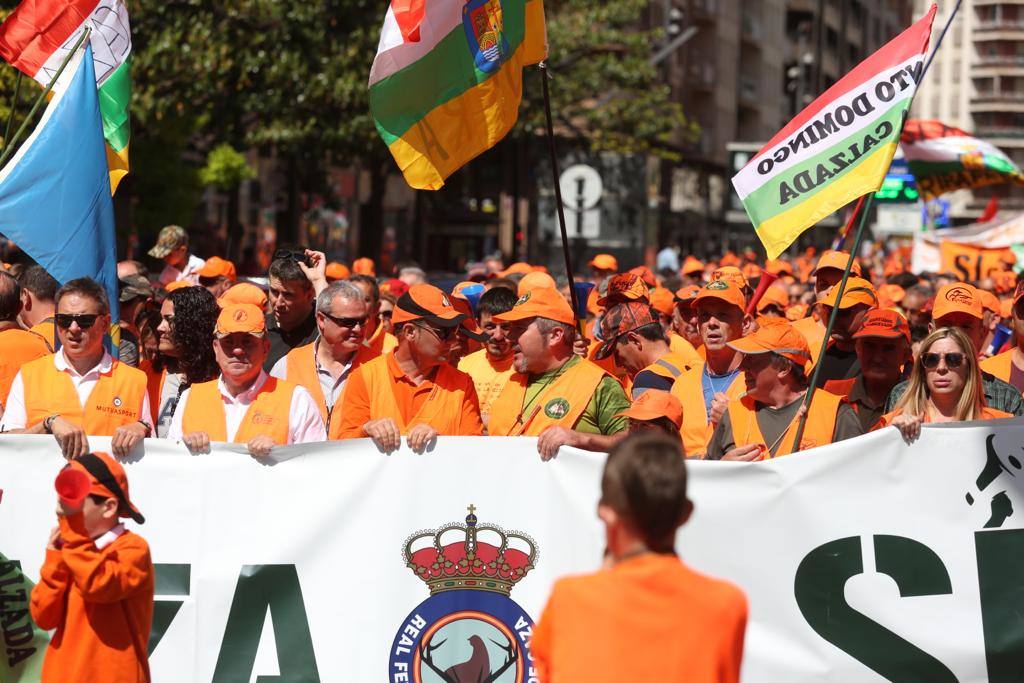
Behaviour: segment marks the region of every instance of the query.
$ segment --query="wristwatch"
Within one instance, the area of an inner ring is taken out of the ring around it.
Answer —
[[[143,426],[146,430],[144,438],[150,438],[152,435],[152,427],[147,423],[140,419],[140,420],[136,421]]]
[[[53,414],[43,419],[42,423],[45,433],[52,434],[52,425],[54,421],[60,414]]]

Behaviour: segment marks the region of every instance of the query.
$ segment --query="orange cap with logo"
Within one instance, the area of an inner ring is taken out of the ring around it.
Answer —
[[[247,303],[229,303],[222,308],[217,320],[215,332],[219,338],[234,333],[245,333],[261,337],[266,333],[266,324],[263,311],[255,305]]]
[[[737,307],[742,311],[745,310],[746,302],[745,296],[740,288],[733,282],[723,279],[718,280],[714,280],[703,287],[691,303],[698,306],[701,302],[711,299],[719,299]]]
[[[218,300],[218,304],[222,307],[229,304],[246,303],[254,305],[262,310],[266,306],[267,296],[265,292],[257,286],[248,282],[244,282],[234,285],[224,292]]]
[[[980,319],[984,318],[981,301],[972,285],[965,283],[953,283],[940,288],[935,297],[932,312],[932,320],[937,320],[947,315],[958,313],[963,313]]]
[[[870,307],[878,306],[878,296],[874,287],[870,282],[858,277],[849,277],[846,283],[842,298],[838,305],[841,310],[857,305],[866,305]],[[830,288],[819,302],[826,306],[835,307],[840,284],[838,283]]]
[[[639,266],[629,270],[628,272],[639,276],[641,279],[648,287],[653,288],[658,285],[657,279],[653,272],[647,266]]]
[[[121,464],[107,453],[101,452],[92,452],[71,460],[65,467],[80,471],[89,477],[90,483],[89,494],[118,500],[119,505],[117,514],[121,517],[128,517],[139,523],[144,523],[145,519],[130,499],[129,488],[126,472]]]
[[[216,277],[224,277],[233,282],[237,279],[235,265],[230,261],[221,258],[217,256],[213,256],[206,260],[204,266],[197,273],[199,277],[209,278]]]
[[[909,342],[911,338],[908,322],[899,312],[886,308],[877,308],[869,311],[865,317],[858,331],[853,335],[853,339],[866,338],[884,338],[891,339],[902,338]]]
[[[618,263],[616,257],[610,254],[597,254],[589,263],[591,269],[618,272]]]
[[[344,264],[336,262],[332,262],[326,265],[325,274],[326,278],[330,281],[343,280],[349,278],[351,274],[350,269]]]
[[[681,402],[676,396],[669,392],[652,389],[648,389],[641,394],[630,406],[627,410],[620,413],[615,417],[624,416],[635,420],[646,421],[651,421],[661,418],[667,418],[678,428],[682,426],[683,408]]]
[[[805,337],[788,323],[780,323],[760,327],[750,334],[727,344],[730,348],[738,352],[746,354],[753,354],[774,353],[789,359],[802,367],[806,367],[811,360],[811,353]]]
[[[649,301],[649,288],[638,275],[630,272],[614,275],[606,281],[606,292],[598,298],[596,303],[600,306],[609,307],[616,304],[631,301]]]
[[[535,271],[525,274],[518,284],[518,297],[538,288],[542,288],[557,289],[556,282],[549,274],[539,271]]]
[[[352,263],[352,267],[351,269],[353,273],[363,275],[375,276],[375,264],[372,258],[363,257],[357,259]]]
[[[741,289],[747,287],[747,281],[739,267],[733,266],[722,266],[712,272],[711,280],[725,280],[733,283]]]
[[[812,274],[814,274],[817,270],[830,268],[844,271],[851,257],[849,253],[844,251],[830,250],[826,250],[820,257]],[[851,274],[860,278],[862,272],[859,264],[854,259],[851,269]]]
[[[697,285],[687,285],[675,291],[674,298],[676,303],[687,307],[691,304],[701,290],[701,287]]]
[[[398,298],[392,313],[392,322],[396,324],[422,319],[439,327],[446,328],[456,327],[460,325],[465,315],[457,310],[448,296],[438,288],[428,284],[420,284],[413,286]]]
[[[684,275],[690,275],[703,272],[705,268],[705,264],[691,255],[686,257],[680,270],[680,273]]]
[[[493,320],[504,322],[512,322],[537,317],[548,319],[567,324],[574,325],[576,321],[571,307],[564,297],[556,290],[551,288],[538,288],[521,296],[513,308],[506,312],[491,316]]]

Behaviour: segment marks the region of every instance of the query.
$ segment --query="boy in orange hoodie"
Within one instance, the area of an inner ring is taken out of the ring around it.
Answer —
[[[127,478],[123,467],[106,453],[90,453],[73,460],[66,466],[84,471],[92,483],[88,494],[80,506],[74,507],[60,500],[57,509],[59,525],[52,530],[39,582],[31,592],[30,613],[40,629],[57,629],[46,651],[42,675],[42,683],[133,683],[150,681],[147,650],[153,613],[154,572],[148,545],[143,538],[126,530],[118,517],[128,517],[141,524],[145,519],[130,501]]]
[[[631,435],[612,449],[605,466],[598,514],[606,529],[607,556],[604,569],[593,574],[558,580],[532,636],[531,650],[541,683],[620,683],[624,681],[685,681],[689,683],[735,683],[739,678],[748,608],[744,594],[732,584],[699,574],[683,563],[674,552],[675,531],[688,519],[693,507],[686,494],[686,465],[679,440],[656,434]]]

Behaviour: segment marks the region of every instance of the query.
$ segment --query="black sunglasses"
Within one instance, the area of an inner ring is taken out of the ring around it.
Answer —
[[[273,255],[272,260],[291,260],[302,263],[312,268],[312,259],[306,255],[304,250],[277,249]]]
[[[962,366],[965,360],[965,355],[959,352],[955,352],[943,354],[929,352],[922,354],[921,358],[923,366],[928,369],[935,369],[943,357],[947,366],[952,369],[958,368]]]
[[[357,326],[365,326],[369,316],[355,317],[336,317],[324,312],[319,312],[325,317],[330,320],[336,325],[346,328],[353,328]]]
[[[458,330],[460,326],[439,329],[428,325],[421,324],[415,326],[428,331],[435,335],[440,341],[445,342],[450,341]]]
[[[92,327],[100,316],[97,314],[56,314],[55,317],[56,324],[63,329],[69,329],[73,323],[77,323],[80,329],[86,330]]]

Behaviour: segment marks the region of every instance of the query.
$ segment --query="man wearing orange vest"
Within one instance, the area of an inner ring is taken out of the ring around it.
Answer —
[[[152,624],[155,574],[148,543],[139,535],[127,530],[118,518],[127,517],[140,524],[146,521],[129,497],[128,480],[122,465],[105,453],[88,453],[66,465],[89,481],[88,493],[80,504],[58,500],[58,525],[51,532],[39,581],[31,592],[30,613],[38,628],[55,631],[46,649],[41,678],[42,683],[142,683],[150,681],[147,649]]]
[[[367,325],[364,330],[365,339],[364,344],[368,349],[370,358],[376,357],[392,351],[399,345],[396,336],[386,331],[380,323],[380,288],[375,278],[370,275],[354,274],[348,280],[362,290],[368,309]]]
[[[50,353],[45,340],[37,334],[21,328],[18,324],[17,319],[22,307],[21,288],[16,279],[4,271],[0,271],[0,413],[1,415],[11,386],[21,366],[30,361]]]
[[[671,351],[665,332],[658,315],[652,306],[640,301],[617,304],[608,309],[601,320],[603,342],[596,351],[595,358],[601,360],[613,355],[617,366],[624,367],[631,378],[631,399],[635,401],[648,390],[670,391],[675,380],[686,370],[700,361],[696,353],[685,355]]]
[[[246,444],[250,454],[257,457],[268,456],[275,446],[316,442],[326,440],[326,432],[320,412],[307,390],[290,382],[271,377],[262,369],[270,346],[263,311],[251,304],[230,304],[223,307],[217,321],[213,345],[215,355],[221,374],[217,379],[192,385],[182,393],[169,427],[167,438],[182,440],[192,453],[208,452],[212,441]]]
[[[831,288],[841,280],[844,271],[851,258],[850,254],[844,251],[826,250],[818,260],[817,264],[811,274],[814,278],[814,291],[819,302]],[[812,362],[816,362],[817,357],[824,340],[824,336],[827,319],[823,316],[819,319],[814,317],[812,307],[807,317],[794,322],[792,326],[806,338],[812,355]],[[861,267],[855,259],[851,266],[851,277],[861,277]]]
[[[553,457],[562,445],[606,453],[627,427],[627,419],[620,415],[629,408],[629,402],[620,384],[598,365],[575,354],[573,348],[576,334],[575,317],[569,304],[558,291],[548,288],[538,288],[521,297],[511,310],[498,316],[498,320],[511,323],[510,338],[513,343],[515,372],[492,406],[489,433],[494,436],[538,436],[538,450],[545,461]]]
[[[874,286],[867,280],[857,277],[849,277],[841,300],[837,300],[839,285],[833,286],[819,302],[820,309],[823,320],[827,321],[832,314],[833,308],[839,308],[832,330],[831,336],[825,343],[825,350],[820,359],[822,365],[818,378],[818,387],[822,387],[827,382],[834,380],[846,380],[857,376],[860,372],[853,335],[858,331],[869,310],[878,306],[878,298]],[[811,355],[812,366],[818,362],[818,356]],[[813,349],[809,345],[812,355],[816,352],[820,353],[820,347]]]
[[[509,338],[510,323],[497,321],[494,317],[509,311],[513,307],[517,299],[516,294],[505,288],[499,287],[484,292],[477,306],[478,325],[488,337],[482,349],[466,356],[458,363],[458,369],[472,376],[480,404],[481,417],[485,426],[489,424],[489,418],[493,402],[500,395],[513,372],[513,355],[512,344]]]
[[[741,365],[746,390],[745,394],[731,400],[715,430],[708,447],[707,458],[746,461],[772,458],[792,453],[801,411],[809,380],[805,373],[810,364],[810,350],[804,337],[786,322],[760,327],[754,332],[728,345],[742,357]],[[861,435],[863,431],[853,410],[841,397],[818,389],[813,395],[799,449],[805,450]]]
[[[600,501],[597,513],[604,526],[607,551],[605,568],[591,574],[557,580],[533,633],[531,652],[540,683],[608,683],[666,681],[713,683],[735,683],[739,681],[748,610],[744,593],[732,584],[697,573],[681,561],[675,550],[676,531],[687,521],[694,507],[688,498],[686,464],[678,441],[662,435],[644,434],[627,437],[609,453],[602,476]]]
[[[369,359],[369,350],[363,345],[364,331],[368,318],[367,306],[360,288],[347,281],[338,281],[331,284],[316,297],[316,320],[320,335],[313,343],[292,350],[271,369],[270,376],[300,385],[308,391],[316,403],[328,432],[332,422],[339,420],[341,411],[335,411],[351,372],[360,364]]]
[[[1024,282],[1017,284],[1013,297],[1012,319],[1016,345],[1007,351],[980,361],[980,369],[1013,386],[1019,391],[1024,391],[1024,303],[1020,303],[1024,297]]]
[[[730,347],[729,343],[740,338],[752,325],[752,318],[745,314],[746,300],[738,283],[723,279],[710,282],[701,289],[691,304],[696,312],[706,358],[705,362],[696,364],[680,375],[670,390],[683,404],[683,424],[681,433],[687,457],[699,457],[705,453],[709,439],[729,400],[738,397],[743,390],[743,381],[740,369],[741,355]]]
[[[152,434],[152,419],[145,373],[115,360],[103,349],[104,337],[110,327],[109,303],[105,289],[90,278],[79,278],[64,284],[55,294],[57,327],[61,347],[56,354],[44,356],[25,364],[15,377],[7,400],[2,429],[10,432],[32,434],[53,434],[66,458],[84,455],[89,449],[87,436],[112,436],[112,450],[117,457],[125,456],[140,440]]]
[[[454,435],[472,436],[483,434],[478,400],[472,377],[448,364],[448,352],[465,316],[454,308],[449,297],[433,285],[422,284],[413,286],[397,300],[392,317],[398,342],[397,348],[363,364],[353,372],[346,387],[344,409],[336,428],[332,424],[331,439],[344,439],[369,437],[381,451],[388,453],[398,449],[404,434],[412,451],[423,453],[439,436]]]
[[[51,352],[56,348],[54,315],[55,307],[54,299],[59,284],[41,265],[35,264],[26,268],[18,278],[22,291],[22,310],[19,316],[19,321],[24,328],[41,335],[46,341]]]

